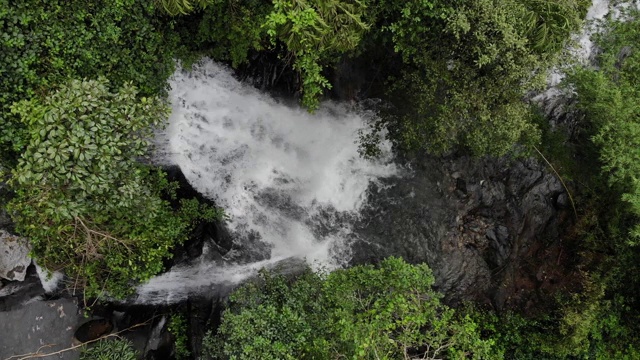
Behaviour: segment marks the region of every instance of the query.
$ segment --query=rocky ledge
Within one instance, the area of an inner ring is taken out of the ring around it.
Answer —
[[[563,283],[562,279],[571,278],[566,253],[562,254],[561,235],[572,223],[573,217],[567,194],[560,181],[543,163],[533,159],[520,160],[487,158],[481,159],[466,157],[434,158],[426,157],[408,164],[407,175],[400,179],[388,179],[370,189],[370,203],[356,227],[357,237],[352,251],[354,264],[376,262],[387,256],[400,256],[413,263],[426,262],[434,272],[437,288],[445,294],[450,303],[468,300],[481,301],[499,309],[509,306],[526,307],[542,299],[535,298],[551,293]]]

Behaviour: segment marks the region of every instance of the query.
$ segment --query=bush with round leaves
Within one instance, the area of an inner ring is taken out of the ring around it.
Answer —
[[[183,211],[174,211],[164,195],[176,188],[165,179],[165,174],[139,162],[148,152],[153,129],[168,116],[168,106],[158,98],[138,98],[138,90],[130,84],[125,84],[116,92],[110,92],[108,80],[102,78],[97,80],[72,80],[50,96],[16,103],[11,110],[25,123],[28,141],[9,182],[16,195],[8,207],[20,233],[30,238],[34,254],[39,264],[53,270],[64,269],[76,286],[83,287],[86,296],[99,296],[105,292],[117,297],[124,296],[131,292],[135,283],[146,280],[162,270],[163,259],[170,257],[173,247],[184,240],[195,218],[200,217],[214,218],[221,214],[215,209],[207,209],[195,200],[183,201]]]

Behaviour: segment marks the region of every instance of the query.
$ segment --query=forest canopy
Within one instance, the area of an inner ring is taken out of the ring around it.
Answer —
[[[301,0],[277,0],[270,6],[261,1],[228,1],[212,1],[198,13],[182,18],[185,23],[198,22],[197,35],[190,46],[216,59],[230,61],[234,67],[247,62],[255,52],[276,52],[279,59],[297,74],[295,81],[303,105],[312,110],[316,109],[322,96],[332,85],[328,78],[334,66],[345,58],[362,58],[383,64],[383,81],[389,80],[388,90],[379,95],[391,99],[393,110],[383,114],[383,121],[393,134],[393,139],[400,148],[411,150],[427,150],[432,153],[442,153],[461,148],[469,150],[477,155],[488,154],[502,155],[510,151],[517,142],[539,142],[539,132],[534,123],[530,107],[524,100],[527,92],[543,86],[549,69],[556,63],[560,51],[566,47],[572,33],[579,30],[589,2],[572,0],[552,4],[544,1],[491,0],[467,0],[451,2],[428,1],[338,0],[309,1]],[[375,151],[375,143],[368,144]]]
[[[229,62],[236,67],[249,63],[262,53],[272,53],[293,76],[293,85],[305,108],[315,110],[323,96],[332,86],[329,76],[334,66],[347,57],[371,59],[386,66],[378,80],[391,83],[383,94],[393,105],[382,117],[397,145],[405,149],[442,153],[461,148],[477,154],[506,154],[517,143],[539,141],[539,132],[533,120],[530,106],[524,99],[527,92],[543,85],[546,74],[581,23],[589,2],[571,0],[551,4],[543,1],[489,0],[432,1],[336,0],[310,1],[303,0],[249,1],[227,0],[206,1],[164,0],[156,3],[128,0],[112,4],[97,0],[67,4],[31,0],[9,7],[9,0],[4,0],[0,17],[6,35],[2,39],[2,105],[0,137],[3,148],[19,152],[24,145],[20,138],[21,124],[9,113],[12,102],[43,95],[72,78],[107,76],[114,87],[130,80],[145,96],[162,92],[173,69],[173,58],[197,59],[197,53]]]
[[[212,359],[334,359],[338,358],[385,359],[417,358],[432,359],[443,357],[455,359],[476,359],[501,358],[500,352],[492,347],[494,341],[481,339],[479,328],[469,317],[460,316],[439,301],[441,296],[431,288],[435,279],[426,265],[413,266],[397,258],[389,258],[377,266],[358,266],[324,275],[308,271],[294,280],[264,272],[259,283],[250,283],[237,290],[232,296],[217,333],[209,333],[204,341],[205,355]]]
[[[37,262],[53,270],[63,270],[86,297],[128,296],[136,285],[159,273],[198,222],[225,218],[222,210],[194,199],[176,199],[178,185],[169,181],[165,171],[147,162],[153,134],[168,117],[167,82],[179,62],[187,68],[204,56],[229,65],[240,75],[262,74],[262,88],[295,98],[312,113],[330,96],[353,102],[372,96],[383,100],[374,128],[387,135],[401,157],[447,155],[515,155],[535,146],[548,154],[548,165],[567,158],[577,170],[560,172],[577,196],[576,225],[571,229],[572,265],[580,274],[579,291],[562,293],[549,301],[547,314],[501,313],[471,305],[454,310],[444,305],[434,288],[431,271],[424,265],[408,265],[398,258],[328,274],[308,272],[291,279],[265,273],[260,284],[251,283],[233,293],[219,328],[212,328],[204,345],[212,358],[248,358],[257,353],[276,358],[375,358],[378,351],[390,358],[443,355],[448,358],[597,358],[639,359],[639,319],[640,157],[640,14],[634,9],[602,22],[593,64],[574,67],[564,81],[567,110],[576,120],[569,131],[551,127],[529,95],[545,86],[550,69],[559,64],[585,16],[590,2],[583,0],[314,0],[120,0],[114,1],[0,0],[0,173],[2,210],[9,212],[16,232],[30,239]],[[365,81],[339,96],[336,89],[345,62],[365,72]],[[377,134],[361,139],[365,155],[376,155]]]

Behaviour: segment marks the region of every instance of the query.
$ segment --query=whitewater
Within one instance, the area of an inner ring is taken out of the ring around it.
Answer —
[[[189,183],[199,192],[224,209],[229,218],[226,224],[236,243],[256,237],[270,249],[268,260],[242,265],[242,254],[232,253],[225,255],[225,265],[203,261],[172,268],[170,272],[160,275],[138,289],[138,303],[178,302],[190,294],[216,283],[235,283],[253,275],[259,269],[289,258],[305,259],[311,266],[330,270],[344,265],[349,259],[350,219],[355,219],[367,201],[366,194],[370,184],[382,178],[400,175],[400,168],[393,163],[390,143],[383,140],[381,144],[382,156],[376,160],[365,159],[360,155],[357,141],[361,132],[366,132],[375,113],[327,101],[313,114],[297,106],[289,106],[235,79],[230,69],[206,59],[189,71],[179,69],[170,80],[172,111],[166,129],[157,136],[156,163],[179,166]]]
[[[221,288],[229,288],[254,275],[262,268],[274,267],[283,262],[289,266],[292,259],[305,262],[313,267],[331,270],[345,265],[350,259],[350,243],[354,236],[351,226],[367,202],[367,190],[372,183],[379,185],[381,179],[401,176],[405,170],[394,164],[390,143],[381,141],[382,156],[375,161],[363,159],[358,152],[357,136],[375,119],[375,113],[332,102],[323,103],[320,109],[312,114],[296,105],[291,106],[236,80],[230,69],[206,59],[189,71],[179,68],[170,80],[172,113],[165,130],[157,134],[155,162],[161,165],[179,167],[190,184],[199,192],[225,210],[230,217],[226,224],[236,244],[254,246],[256,240],[269,250],[259,261],[243,260],[243,254],[233,250],[220,261],[211,261],[206,255],[211,246],[205,243],[204,255],[188,264],[179,265],[139,286],[135,303],[154,304],[181,302],[193,294],[214,294]],[[608,0],[594,0],[588,12],[583,31],[574,38],[578,46],[569,49],[569,56],[585,64],[592,60],[594,47],[591,37],[599,30],[595,24],[606,16],[612,7]],[[556,86],[564,76],[561,70],[554,70],[549,77],[549,88],[533,100],[549,100],[562,94]]]

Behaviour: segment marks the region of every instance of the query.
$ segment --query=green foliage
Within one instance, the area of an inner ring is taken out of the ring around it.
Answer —
[[[183,42],[190,44],[190,47],[220,61],[230,61],[233,67],[246,63],[248,59],[249,52],[253,50],[262,50],[266,34],[262,26],[273,6],[267,2],[259,0],[240,1],[236,0],[218,0],[212,2],[200,13],[201,17],[184,18],[182,26],[190,31],[182,34]],[[189,23],[197,24],[194,29],[189,29]]]
[[[156,0],[157,5],[166,13],[171,16],[185,15],[198,9],[203,9],[207,7],[209,0]]]
[[[119,339],[109,339],[101,340],[94,344],[83,348],[79,358],[81,360],[134,360],[138,359],[138,355],[133,347],[132,343],[127,340]]]
[[[314,2],[310,2],[306,0],[274,0],[274,10],[268,15],[264,26],[274,46],[277,40],[285,44],[293,59],[293,68],[300,73],[302,78],[302,104],[311,110],[317,109],[323,90],[331,87],[329,81],[322,75],[323,65],[334,60],[334,56],[355,49],[368,26],[361,19],[366,9],[365,0],[325,0]]]
[[[556,310],[526,317],[510,311],[499,315],[474,309],[466,309],[465,312],[479,324],[483,333],[495,341],[497,348],[504,352],[506,359],[633,359],[638,358],[640,344],[634,331],[622,318],[622,313],[626,311],[621,296],[609,301],[605,297],[605,282],[586,274],[584,291],[548,301],[547,307]]]
[[[10,106],[15,102],[45,95],[70,78],[94,78],[107,75],[115,89],[127,82],[131,82],[140,89],[141,95],[149,95],[161,92],[166,88],[166,80],[173,70],[173,49],[177,38],[164,31],[165,26],[154,17],[153,1],[131,0],[111,1],[99,0],[77,1],[43,0],[30,0],[18,1],[0,0],[0,86],[0,150],[6,158],[8,150],[20,152],[26,144],[24,128],[16,118],[10,114]]]
[[[431,272],[426,265],[412,266],[397,258],[389,258],[381,263],[379,267],[359,266],[344,270],[337,270],[326,276],[308,271],[294,280],[266,273],[262,274],[263,284],[250,283],[235,291],[231,296],[229,309],[225,311],[217,335],[209,334],[205,340],[205,352],[212,358],[259,359],[324,359],[345,358],[398,359],[413,356],[429,359],[443,357],[455,359],[471,358],[475,359],[500,358],[500,354],[492,351],[492,342],[480,338],[477,324],[468,317],[457,316],[453,311],[440,303],[440,295],[431,289],[434,280]]]
[[[622,199],[630,206],[628,211],[640,218],[640,89],[638,85],[640,81],[640,46],[640,30],[638,30],[640,12],[635,11],[627,14],[631,20],[625,22],[613,20],[607,23],[607,29],[598,42],[604,49],[599,57],[600,71],[585,68],[578,69],[569,77],[569,82],[575,89],[577,96],[579,109],[583,111],[585,118],[596,130],[592,138],[593,142],[599,146],[603,173],[608,175],[610,184],[623,192]],[[640,223],[631,229],[631,243],[635,243],[640,237]]]
[[[640,11],[629,10],[624,21],[609,18],[602,24],[603,30],[596,41],[601,48],[598,58],[598,69],[586,67],[577,68],[567,77],[567,86],[576,93],[576,106],[583,121],[582,127],[598,150],[588,163],[601,173],[592,175],[591,179],[585,179],[592,188],[590,208],[581,223],[583,268],[589,269],[584,276],[583,290],[578,294],[574,294],[563,301],[558,319],[556,342],[548,339],[549,350],[567,357],[574,356],[602,359],[632,359],[640,357],[640,344],[637,309],[638,305],[637,293],[640,283],[638,264],[640,253],[637,244],[640,233],[640,168],[637,164],[640,160],[640,94],[638,70],[640,63],[639,47],[640,33],[639,29]]]
[[[178,360],[186,359],[190,358],[191,354],[188,348],[187,328],[187,324],[184,316],[175,314],[170,316],[170,320],[168,325],[168,329],[169,333],[173,335],[174,340],[175,358]]]
[[[525,6],[523,17],[524,33],[528,40],[528,46],[541,55],[548,55],[552,56],[563,48],[568,38],[576,29],[586,14],[587,9],[592,3],[587,0],[556,1],[532,0],[528,0],[523,2]]]
[[[168,107],[157,98],[138,98],[137,89],[130,84],[123,85],[118,92],[109,92],[109,82],[103,78],[98,80],[71,81],[46,98],[26,100],[15,104],[11,110],[24,122],[29,138],[9,184],[17,194],[8,206],[18,231],[29,238],[39,263],[49,269],[63,268],[80,285],[84,285],[85,296],[99,296],[104,291],[114,296],[124,296],[132,290],[132,282],[144,281],[161,271],[163,258],[170,257],[173,246],[185,238],[193,220],[202,216],[218,216],[217,210],[198,213],[199,204],[183,200],[183,211],[174,212],[162,197],[164,191],[173,189],[162,173],[136,161],[147,153],[153,125],[158,125],[168,114]]]
[[[559,5],[550,5],[546,2],[505,0],[466,0],[457,2],[415,1],[400,3],[380,1],[378,13],[390,19],[386,27],[395,51],[401,55],[404,65],[391,91],[397,109],[390,118],[391,130],[397,142],[407,149],[425,149],[433,153],[445,153],[461,145],[477,155],[488,154],[501,155],[511,150],[515,143],[537,143],[540,135],[534,124],[532,113],[528,105],[523,102],[525,92],[542,86],[548,70],[558,51],[563,48],[571,32],[578,29],[587,6],[584,2],[566,1]]]
[[[467,316],[471,317],[480,327],[482,333],[488,337],[495,341],[496,347],[499,351],[504,353],[504,359],[532,360],[545,359],[555,359],[556,357],[546,355],[541,351],[540,346],[543,342],[540,338],[540,334],[544,333],[545,328],[543,321],[526,318],[518,314],[511,312],[506,312],[499,315],[494,312],[481,310],[467,304],[461,311]]]

